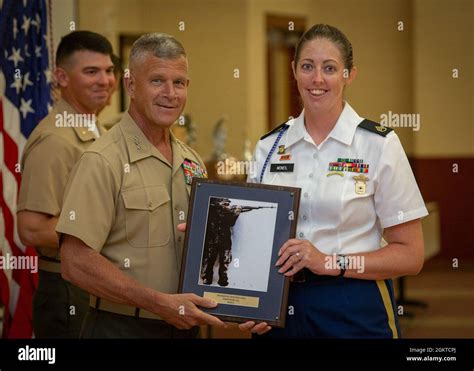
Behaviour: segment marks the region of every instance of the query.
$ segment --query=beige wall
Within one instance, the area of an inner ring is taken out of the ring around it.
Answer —
[[[346,92],[347,98],[362,116],[379,121],[380,115],[391,111],[395,113],[421,113],[421,131],[415,132],[410,128],[396,129],[408,154],[416,156],[473,155],[472,118],[472,48],[466,46],[472,44],[472,7],[469,0],[456,0],[449,2],[438,0],[312,0],[136,0],[78,0],[79,27],[100,32],[109,37],[117,51],[119,34],[161,31],[175,35],[184,44],[189,56],[191,80],[187,110],[199,127],[197,149],[206,157],[212,152],[212,129],[218,118],[225,114],[229,131],[227,151],[241,157],[244,137],[249,137],[253,145],[267,129],[267,114],[265,17],[268,13],[305,17],[308,26],[317,23],[330,23],[342,29],[353,43],[355,63],[358,68],[358,77]],[[458,66],[460,71],[460,79],[450,79],[452,69]],[[118,110],[118,96],[114,105],[104,112],[107,115]],[[179,21],[185,21],[185,31],[178,31]],[[403,22],[404,31],[397,30],[399,20]],[[233,77],[235,67],[239,69],[240,78]],[[446,132],[447,124],[452,130]]]
[[[53,33],[52,37],[53,43],[53,49],[55,52],[62,36],[68,33],[77,26],[76,1],[51,0],[51,9],[52,13],[51,18],[51,26]]]
[[[441,0],[415,0],[414,15],[416,19],[414,45],[415,60],[414,67],[414,77],[415,87],[414,102],[415,110],[421,114],[421,130],[415,137],[416,149],[416,156],[421,157],[470,157],[474,156],[473,77],[474,60],[473,56],[474,42],[473,37],[474,3],[469,0],[453,0],[448,2]],[[459,78],[453,78],[452,69],[459,69]]]
[[[204,157],[210,155],[212,148],[212,130],[217,120],[224,115],[227,117],[228,139],[227,152],[238,155],[242,152],[243,139],[242,130],[246,125],[247,111],[245,95],[248,90],[247,83],[246,34],[247,30],[245,12],[246,3],[242,1],[231,2],[216,0],[191,1],[187,0],[163,0],[159,1],[143,0],[134,1],[122,0],[104,0],[105,6],[99,7],[97,0],[80,0],[79,5],[80,28],[91,29],[102,32],[114,42],[114,47],[118,50],[118,38],[120,33],[138,34],[155,31],[165,32],[176,36],[184,46],[188,54],[191,81],[185,113],[190,113],[194,121],[199,125],[197,149]],[[179,25],[180,21],[184,21],[185,30],[180,32]],[[234,79],[234,69],[238,69],[240,77]]]
[[[247,101],[247,109],[248,135],[254,145],[267,130],[267,83],[266,78],[267,74],[266,69],[266,14],[293,16],[309,18],[311,0],[248,0],[247,12],[248,24],[249,28],[247,44],[248,48],[247,55],[247,62],[249,66],[248,83],[249,89],[246,95]]]
[[[410,0],[360,0],[356,1],[332,0],[319,0],[314,2],[313,11],[316,16],[313,23],[326,23],[337,26],[345,33],[353,45],[354,63],[358,70],[358,74],[354,82],[346,91],[347,99],[360,115],[379,122],[381,114],[389,112],[411,113],[413,109],[412,102],[412,41],[412,26]],[[413,150],[413,131],[408,128],[400,128],[396,130],[401,139],[407,153],[411,154]],[[404,31],[398,31],[398,21],[403,21]]]

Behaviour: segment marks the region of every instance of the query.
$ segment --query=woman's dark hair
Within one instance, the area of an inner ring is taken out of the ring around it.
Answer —
[[[353,52],[351,43],[342,31],[332,26],[324,24],[316,24],[306,31],[299,40],[295,48],[294,63],[297,64],[300,56],[301,51],[305,43],[314,39],[320,38],[324,38],[329,40],[336,44],[341,53],[344,63],[345,68],[350,72],[353,66]]]

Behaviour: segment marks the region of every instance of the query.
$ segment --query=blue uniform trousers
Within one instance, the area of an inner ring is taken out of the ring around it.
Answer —
[[[393,290],[392,280],[382,280],[378,281],[316,275],[306,272],[306,281],[302,283],[291,283],[290,287],[286,325],[283,329],[274,328],[262,337],[268,338],[400,338],[400,333]]]

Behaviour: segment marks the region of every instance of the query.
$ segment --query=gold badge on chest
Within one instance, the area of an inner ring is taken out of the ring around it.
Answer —
[[[366,193],[367,185],[368,184],[366,184],[369,179],[369,178],[362,174],[358,175],[353,177],[353,178],[355,181],[355,193],[359,195],[363,195]]]

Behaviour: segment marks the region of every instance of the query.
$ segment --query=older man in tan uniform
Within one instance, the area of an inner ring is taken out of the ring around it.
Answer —
[[[131,99],[130,108],[121,121],[86,151],[75,168],[68,184],[61,216],[56,229],[62,236],[63,277],[92,293],[91,306],[84,322],[82,336],[97,338],[120,338],[197,337],[200,324],[225,325],[220,320],[200,310],[197,306],[214,307],[217,303],[193,294],[177,294],[184,233],[177,231],[177,225],[185,220],[192,176],[206,176],[204,165],[197,153],[176,139],[169,129],[183,111],[187,96],[188,79],[186,54],[180,43],[171,36],[163,34],[147,34],[137,40],[132,47],[130,59],[130,78],[125,81]]]
[[[33,131],[26,144],[22,158],[22,180],[17,208],[18,216],[18,232],[23,243],[35,246],[39,256],[39,286],[33,298],[33,326],[36,338],[78,338],[83,318],[88,307],[89,298],[87,293],[62,279],[59,248],[57,237],[55,230],[69,173],[83,152],[101,133],[101,128],[95,121],[95,114],[105,106],[114,84],[113,65],[111,60],[112,50],[111,44],[101,35],[86,31],[77,31],[64,36],[60,43],[56,55],[56,69],[55,73],[62,97],[52,110]]]

